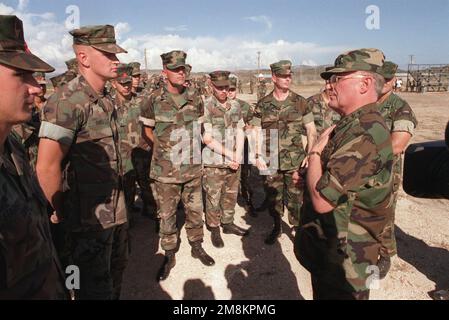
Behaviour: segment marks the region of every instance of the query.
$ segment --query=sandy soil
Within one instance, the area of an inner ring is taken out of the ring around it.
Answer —
[[[265,211],[256,218],[248,217],[242,207],[236,206],[236,224],[250,228],[251,236],[241,239],[231,235],[223,235],[225,248],[217,249],[212,246],[209,232],[205,230],[204,248],[217,261],[214,267],[206,267],[190,256],[190,249],[184,229],[182,229],[180,250],[177,255],[177,264],[166,281],[159,283],[155,280],[157,271],[163,260],[163,252],[159,246],[159,239],[153,222],[136,214],[135,225],[131,231],[132,243],[132,251],[129,265],[124,276],[122,299],[150,299],[154,300],[175,299],[195,300],[212,299],[285,300],[312,299],[312,292],[309,273],[297,262],[293,252],[293,237],[285,220],[284,233],[277,244],[267,247],[262,240],[271,230],[271,219]],[[399,254],[393,260],[392,268],[386,279],[379,282],[379,288],[371,291],[371,299],[430,299],[428,292],[436,289],[449,288],[449,200],[416,199],[401,191],[396,215],[398,248]],[[449,116],[449,93],[428,93],[424,94],[400,93],[413,108],[419,120],[419,126],[412,143],[443,139],[444,128]],[[320,91],[318,86],[305,86],[294,89],[306,98]],[[244,94],[240,97],[252,103],[256,97]]]

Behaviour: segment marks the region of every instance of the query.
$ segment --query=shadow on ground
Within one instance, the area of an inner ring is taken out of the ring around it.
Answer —
[[[404,232],[403,230],[396,226],[396,234],[398,250],[398,256],[405,261],[414,266],[417,270],[425,275],[431,281],[435,282],[436,290],[445,289],[449,289],[449,251],[445,249],[436,247],[432,247],[428,245],[423,241],[412,236]]]

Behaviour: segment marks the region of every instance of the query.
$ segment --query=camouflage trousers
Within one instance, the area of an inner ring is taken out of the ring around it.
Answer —
[[[118,300],[120,297],[123,273],[128,263],[129,247],[128,224],[127,223],[104,230],[92,232],[79,232],[71,234],[72,248],[72,263],[80,268],[80,290],[75,290],[75,298],[78,300]]]
[[[395,214],[398,197],[398,190],[393,193],[394,200],[393,198],[393,213],[391,217],[379,238],[380,238],[381,244],[380,254],[385,257],[392,257],[397,255],[397,244],[395,234]]]
[[[215,168],[207,167],[204,168],[203,185],[206,197],[205,201],[206,205],[206,222],[209,227],[215,228],[225,224],[231,224],[234,220],[235,208],[237,201],[240,176],[241,172],[239,168],[238,172],[228,168]]]
[[[137,181],[139,185],[141,192],[141,196],[143,203],[143,210],[150,210],[150,207],[156,207],[156,202],[153,196],[149,174],[150,167],[151,161],[151,152],[144,150],[140,148],[135,148],[132,152],[132,162],[136,172],[137,177]],[[151,215],[155,215],[154,211]]]
[[[375,268],[378,256],[379,244],[373,245],[350,241],[344,247],[338,237],[323,237],[323,231],[319,225],[315,223],[309,223],[299,228],[296,234],[294,242],[294,251],[297,258],[301,265],[307,269],[311,274],[314,300],[369,300],[369,295],[370,277],[375,271],[375,269],[371,270],[370,266]]]
[[[155,181],[153,186],[158,210],[158,216],[160,219],[160,230],[161,246],[164,251],[176,250],[178,242],[178,232],[176,212],[179,201],[182,200],[185,212],[185,226],[188,239],[190,243],[198,242],[203,240],[204,235],[203,224],[204,226],[203,215],[203,209],[201,183],[201,176],[185,183],[177,184],[172,184]]]
[[[400,186],[402,182],[402,163],[403,161],[402,156],[395,159],[393,166],[393,201],[392,205],[393,209],[393,213],[391,217],[380,236],[381,245],[380,254],[385,257],[392,257],[397,255],[397,246],[395,234],[395,213],[399,194]]]
[[[289,219],[289,223],[293,226],[299,226],[301,208],[303,200],[303,190],[294,185],[292,177],[293,172],[279,171],[265,178],[265,193],[270,215],[274,218],[278,216],[284,217],[284,206],[288,207]]]

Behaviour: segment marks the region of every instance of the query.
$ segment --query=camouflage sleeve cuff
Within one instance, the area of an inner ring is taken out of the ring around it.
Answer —
[[[308,124],[309,123],[314,122],[314,116],[312,112],[310,112],[304,116],[303,119],[304,124]]]
[[[343,194],[343,186],[339,183],[337,179],[331,175],[327,170],[318,182],[316,189],[320,192],[320,194],[332,204],[337,207],[339,201]]]
[[[149,119],[141,116],[140,115],[139,120],[142,122],[144,126],[151,127],[155,127],[155,120],[153,119]]]
[[[415,126],[413,122],[408,120],[398,120],[393,123],[393,128],[392,132],[407,132],[411,134],[413,136],[414,134]]]
[[[57,125],[49,122],[43,121],[40,127],[39,138],[45,138],[50,139],[62,144],[70,146],[73,142],[75,135],[74,131]]]
[[[239,129],[241,129],[245,128],[246,125],[245,124],[244,120],[242,119],[241,118],[237,125],[238,130]]]
[[[260,118],[254,117],[250,122],[249,124],[257,127],[261,127],[262,123]]]

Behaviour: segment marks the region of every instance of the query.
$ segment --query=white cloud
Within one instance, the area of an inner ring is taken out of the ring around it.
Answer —
[[[126,62],[137,60],[143,63],[144,59],[144,51],[146,47],[148,66],[151,70],[161,68],[160,54],[177,49],[184,50],[188,55],[187,60],[193,67],[193,72],[227,69],[231,71],[245,69],[257,69],[257,52],[260,51],[262,67],[269,68],[270,63],[283,59],[291,59],[295,65],[306,63],[308,65],[317,65],[317,60],[323,65],[333,60],[338,53],[347,50],[343,47],[325,47],[312,43],[283,41],[263,42],[235,37],[220,38],[208,37],[182,37],[178,35],[152,35],[148,34],[129,38],[121,44],[129,53],[120,57]]]
[[[318,66],[318,62],[317,64],[314,60],[310,59],[307,59],[309,60],[303,60],[301,63],[301,65],[308,66],[313,66],[311,67]]]
[[[253,16],[242,18],[245,20],[247,20],[259,23],[265,24],[266,27],[268,31],[272,31],[271,30],[273,26],[271,19],[268,16],[262,15],[258,16]]]
[[[123,38],[123,35],[128,33],[132,30],[131,29],[130,25],[126,22],[120,22],[115,25],[115,31],[116,37],[119,41],[120,40]]]
[[[168,27],[164,27],[164,30],[168,32],[183,32],[188,31],[188,29],[187,25],[180,25],[178,26]]]
[[[318,44],[297,41],[279,40],[264,42],[246,38],[242,36],[217,37],[205,36],[182,36],[173,32],[166,34],[143,34],[129,33],[132,29],[131,25],[125,21],[116,24],[116,32],[119,44],[129,52],[117,56],[124,62],[138,61],[144,65],[144,50],[147,49],[147,60],[149,69],[161,69],[161,63],[160,54],[177,49],[184,50],[188,55],[187,61],[193,66],[193,72],[210,71],[220,69],[226,69],[231,71],[257,68],[257,52],[261,51],[261,62],[263,68],[268,68],[272,62],[283,59],[291,59],[295,65],[302,64],[313,65],[330,63],[341,52],[346,51],[348,47],[334,46],[322,46]],[[21,3],[25,11],[19,11],[0,3],[0,14],[16,14],[23,20],[26,40],[31,51],[55,67],[58,73],[65,71],[64,62],[74,56],[72,48],[72,38],[65,27],[61,17],[56,18],[53,13],[26,13],[25,1]]]
[[[13,14],[15,10],[14,9],[14,8],[6,6],[5,4],[1,3],[0,4],[0,14],[3,15],[9,15]]]

